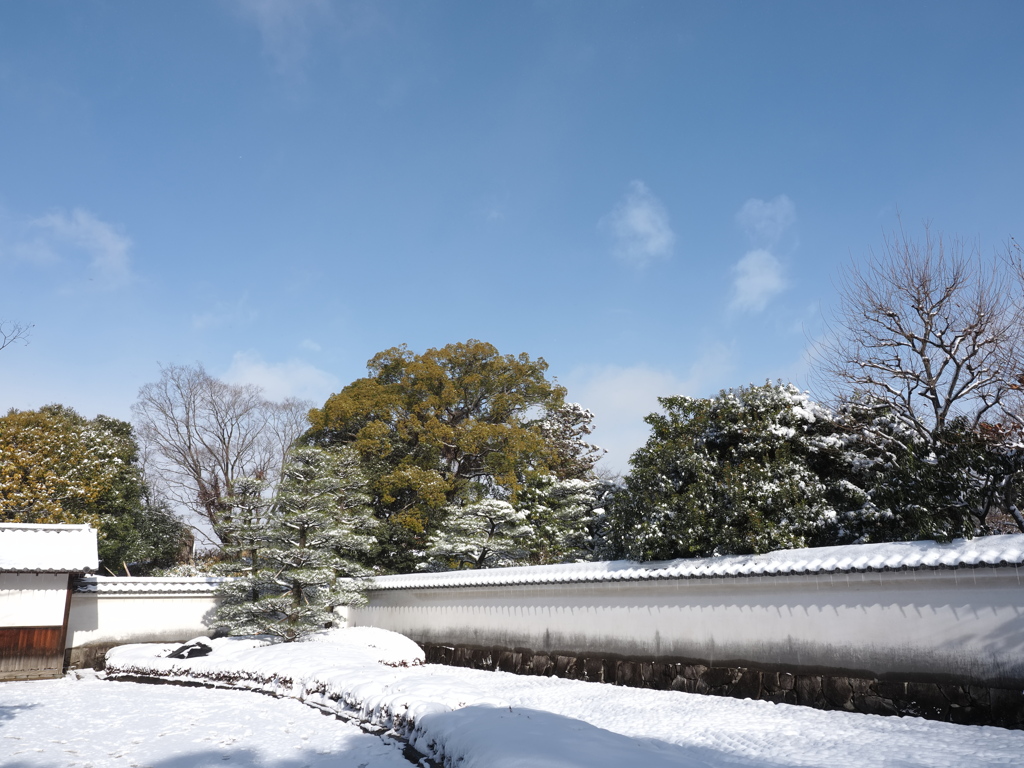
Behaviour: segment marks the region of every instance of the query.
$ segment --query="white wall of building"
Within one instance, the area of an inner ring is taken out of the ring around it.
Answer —
[[[0,627],[28,627],[59,626],[63,624],[68,584],[68,573],[0,573]]]

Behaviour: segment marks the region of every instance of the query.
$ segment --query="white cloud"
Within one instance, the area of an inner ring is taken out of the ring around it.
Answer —
[[[770,247],[778,243],[782,236],[796,221],[795,207],[791,199],[783,194],[770,201],[753,198],[746,201],[736,215],[736,220],[743,228],[755,246]]]
[[[130,251],[133,244],[131,239],[117,230],[114,226],[103,221],[84,209],[76,208],[71,213],[57,212],[28,221],[28,230],[35,234],[32,238],[16,244],[13,250],[17,256],[40,264],[69,261],[73,256],[68,247],[82,251],[86,255],[89,277],[98,287],[117,288],[127,285],[133,279]]]
[[[671,228],[668,215],[663,205],[642,181],[635,180],[630,183],[625,195],[608,215],[601,219],[599,226],[610,234],[613,241],[612,248],[614,255],[624,262],[641,267],[654,260],[669,258],[672,254],[676,236]]]
[[[321,345],[314,341],[309,339],[305,339],[300,343],[300,347],[305,350],[313,352],[320,352],[322,349]]]
[[[641,365],[627,367],[611,366],[577,369],[562,382],[568,387],[568,399],[579,403],[593,412],[595,428],[589,440],[608,451],[600,464],[608,469],[623,474],[627,472],[630,455],[645,444],[651,430],[644,420],[647,415],[661,409],[657,398],[674,395],[706,396],[719,389],[733,367],[731,351],[724,347],[716,347],[700,358],[683,378],[668,370]]]
[[[219,301],[204,312],[193,314],[192,319],[192,325],[195,330],[246,325],[256,320],[258,316],[258,311],[249,305],[248,297],[243,295],[234,302],[227,302]]]
[[[765,309],[769,301],[784,290],[787,284],[782,274],[782,265],[772,253],[763,249],[755,249],[747,253],[733,268],[734,277],[733,294],[729,309],[747,312],[759,312]]]
[[[330,8],[326,0],[235,0],[235,4],[243,18],[255,24],[262,38],[264,53],[272,59],[279,72],[292,73],[298,69],[307,56],[311,27],[328,14]]]
[[[301,360],[293,359],[280,363],[267,363],[258,354],[251,352],[238,352],[233,355],[231,365],[222,377],[225,381],[238,384],[254,384],[263,388],[266,397],[272,400],[279,400],[290,397],[310,400],[321,405],[328,396],[340,388],[340,381],[335,376]]]
[[[755,313],[763,311],[769,302],[787,287],[782,265],[773,252],[785,234],[796,222],[795,206],[790,198],[783,194],[769,201],[755,198],[748,199],[736,214],[736,220],[746,233],[754,247],[745,254],[733,267],[733,295],[729,306],[730,310]]]

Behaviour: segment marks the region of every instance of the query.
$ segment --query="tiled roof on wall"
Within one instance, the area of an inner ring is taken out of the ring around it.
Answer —
[[[854,545],[774,551],[764,554],[651,562],[615,561],[441,572],[376,577],[373,581],[373,589],[397,589],[581,582],[632,581],[659,579],[689,579],[879,571],[1019,565],[1024,563],[1024,533],[981,537],[944,543],[925,541]]]

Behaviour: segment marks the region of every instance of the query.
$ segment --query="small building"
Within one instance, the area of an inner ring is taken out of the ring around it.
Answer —
[[[97,532],[88,525],[12,524],[3,522],[0,526],[0,680],[20,680],[60,677],[63,667],[74,578],[98,570]]]

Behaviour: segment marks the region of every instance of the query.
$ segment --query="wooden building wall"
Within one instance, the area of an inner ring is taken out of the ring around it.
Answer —
[[[0,680],[48,678],[61,676],[64,657],[64,627],[58,626],[44,627],[8,627],[0,628]]]
[[[70,601],[69,574],[38,573],[0,573],[0,680],[53,678],[62,675]]]

